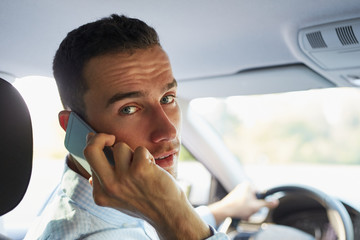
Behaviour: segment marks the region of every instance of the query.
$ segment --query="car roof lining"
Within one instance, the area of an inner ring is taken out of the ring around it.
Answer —
[[[298,31],[304,28],[336,21],[359,17],[360,7],[357,0],[322,0],[316,1],[280,0],[275,2],[266,0],[254,1],[246,1],[230,0],[226,2],[199,0],[200,1],[178,2],[160,0],[155,3],[142,0],[125,2],[113,0],[104,4],[95,0],[81,0],[74,3],[69,0],[50,2],[43,0],[16,2],[9,0],[5,0],[0,3],[0,29],[7,34],[2,39],[0,47],[0,71],[6,71],[18,77],[37,75],[52,77],[52,60],[58,45],[70,30],[89,21],[95,20],[115,12],[143,19],[158,31],[163,46],[171,60],[175,77],[179,80],[231,74],[240,70],[295,63],[300,62],[324,75],[324,70],[317,68],[309,58],[301,51],[298,41]],[[338,85],[347,84],[337,78],[333,81]]]

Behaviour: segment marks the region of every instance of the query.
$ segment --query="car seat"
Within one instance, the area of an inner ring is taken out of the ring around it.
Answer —
[[[0,79],[0,217],[15,208],[20,202],[24,196],[29,184],[32,169],[33,147],[33,143],[32,126],[29,111],[20,93],[8,82],[1,78]],[[5,237],[0,235],[0,240]]]

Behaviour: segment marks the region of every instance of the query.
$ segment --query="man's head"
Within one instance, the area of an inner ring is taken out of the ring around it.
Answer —
[[[69,33],[60,46],[54,60],[54,74],[64,106],[68,110],[75,111],[85,119],[96,131],[115,135],[117,142],[124,142],[134,149],[139,146],[146,147],[155,158],[156,163],[176,177],[176,168],[180,145],[180,136],[181,114],[176,99],[177,83],[173,76],[171,66],[167,55],[161,47],[155,30],[138,20],[112,15],[111,17],[87,24]],[[66,129],[69,111],[58,114],[63,128]]]
[[[86,24],[68,33],[67,37],[62,42],[56,53],[53,63],[53,72],[59,89],[61,100],[65,109],[71,109],[86,119],[86,113],[85,105],[83,101],[83,95],[89,87],[83,75],[84,67],[91,58],[112,53],[117,53],[122,52],[127,53],[131,53],[138,49],[146,49],[156,45],[160,46],[159,38],[155,30],[142,21],[137,19],[130,18],[113,14],[110,17]]]

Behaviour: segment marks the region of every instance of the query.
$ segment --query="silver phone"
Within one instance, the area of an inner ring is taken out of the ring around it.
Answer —
[[[84,169],[91,175],[91,170],[90,166],[84,156],[83,151],[86,145],[86,140],[87,134],[91,132],[95,132],[83,119],[74,112],[71,112],[69,118],[66,131],[65,140],[64,144],[66,148]],[[112,151],[109,147],[105,147],[104,150],[105,155],[111,165],[114,165],[114,160]]]

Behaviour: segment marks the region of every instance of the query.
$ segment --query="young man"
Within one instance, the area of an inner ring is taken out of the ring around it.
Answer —
[[[60,126],[66,130],[70,112],[74,111],[84,119],[98,134],[88,134],[88,144],[84,153],[93,170],[91,176],[69,153],[61,184],[40,217],[38,226],[27,233],[27,239],[188,239],[227,239],[223,233],[214,233],[208,224],[220,223],[227,216],[246,218],[262,207],[274,207],[276,203],[256,199],[253,191],[246,185],[241,185],[221,201],[210,206],[198,209],[199,213],[194,210],[184,194],[175,182],[180,145],[181,112],[176,100],[177,83],[173,75],[168,57],[162,48],[155,30],[139,20],[116,15],[80,27],[69,33],[60,46],[55,56],[53,66],[54,74],[65,110],[59,113]],[[111,146],[116,164],[111,167],[102,151],[105,146]],[[210,220],[206,223],[200,216]]]

